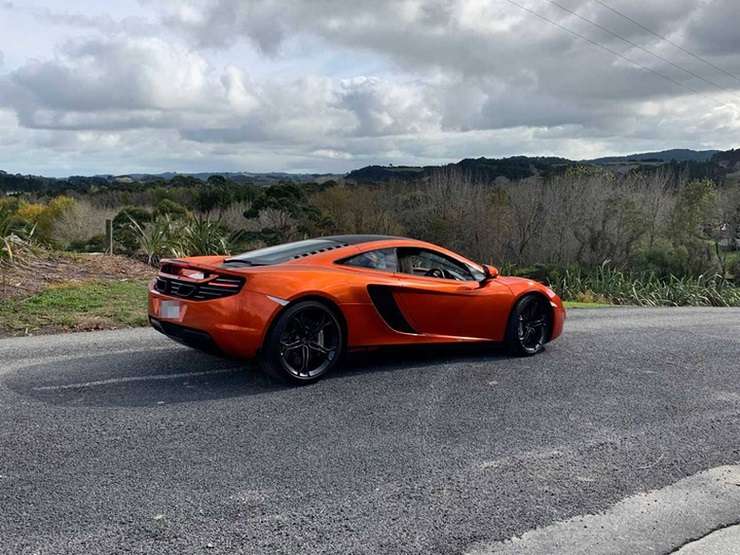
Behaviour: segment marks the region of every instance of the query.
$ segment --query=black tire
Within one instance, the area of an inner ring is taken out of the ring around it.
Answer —
[[[511,353],[518,356],[532,356],[542,351],[549,337],[552,318],[552,313],[548,300],[539,295],[531,294],[523,297],[515,305],[510,316],[507,329],[506,344]]]
[[[294,384],[306,384],[315,382],[330,372],[336,367],[344,352],[344,332],[338,315],[327,305],[318,301],[309,300],[298,302],[289,306],[282,312],[266,337],[261,356],[261,365],[264,371],[275,378]]]

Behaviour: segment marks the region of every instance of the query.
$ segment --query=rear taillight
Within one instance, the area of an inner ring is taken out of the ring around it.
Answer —
[[[223,298],[239,293],[246,282],[246,278],[230,275],[226,275],[199,269],[186,267],[171,263],[163,263],[154,285],[155,290],[164,294],[175,297],[201,301]]]

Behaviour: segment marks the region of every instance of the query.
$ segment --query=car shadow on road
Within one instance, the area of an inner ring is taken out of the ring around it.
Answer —
[[[351,352],[347,355],[342,368],[331,377],[335,378],[354,373],[370,372],[380,370],[397,370],[460,362],[489,361],[511,357],[503,345],[491,343],[465,344],[460,343],[445,345],[421,345],[389,347]]]
[[[340,368],[315,385],[301,387],[291,386],[270,378],[259,370],[255,362],[224,358],[174,345],[163,349],[89,355],[30,364],[3,376],[3,385],[18,394],[46,403],[67,406],[116,406],[121,407],[154,406],[251,396],[294,390],[299,394],[301,390],[316,392],[315,388],[331,388],[335,380],[352,379],[358,375],[380,373],[390,380],[396,372],[419,372],[421,380],[425,369],[443,364],[482,361],[492,362],[509,357],[501,347],[493,345],[420,346],[382,349],[349,353]]]

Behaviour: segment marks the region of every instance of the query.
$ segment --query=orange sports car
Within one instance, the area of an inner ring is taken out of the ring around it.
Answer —
[[[231,257],[211,256],[164,260],[149,292],[149,318],[153,328],[186,345],[243,358],[259,357],[266,371],[296,384],[316,381],[334,368],[347,350],[393,345],[468,342],[505,342],[514,354],[526,356],[538,353],[562,332],[566,312],[559,297],[545,285],[527,279],[500,276],[496,267],[478,264],[439,246],[407,238],[372,235],[338,235],[300,241],[255,250]]]

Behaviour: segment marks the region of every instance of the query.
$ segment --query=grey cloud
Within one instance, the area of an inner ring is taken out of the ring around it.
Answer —
[[[740,74],[740,61],[737,56],[740,51],[740,33],[737,26],[740,21],[740,4],[735,0],[717,0],[706,4],[703,9],[697,11],[696,15],[689,23],[686,34],[691,46],[706,55],[716,55],[721,57],[721,61],[732,65],[732,70]]]
[[[38,21],[83,30],[82,37],[60,45],[54,55],[21,64],[0,75],[0,131],[24,138],[45,136],[47,141],[33,146],[74,156],[75,149],[104,157],[108,141],[150,161],[158,154],[162,164],[187,161],[190,152],[205,166],[208,159],[227,165],[245,163],[278,167],[347,169],[366,162],[430,163],[470,156],[536,153],[588,157],[608,149],[620,152],[692,144],[732,146],[740,126],[740,109],[725,106],[708,86],[543,1],[519,0],[528,7],[643,64],[705,93],[698,96],[578,39],[505,2],[467,2],[448,0],[315,0],[171,0],[167,3],[139,0],[160,14],[158,21],[36,10]],[[684,0],[644,2],[605,0],[648,27],[736,72],[740,71],[740,45],[733,25],[740,17],[737,2]],[[556,0],[580,14],[705,76],[714,71],[590,0]],[[252,71],[237,59],[241,49],[257,50],[265,66],[283,67],[289,56],[317,56],[321,63],[286,71]],[[373,60],[353,73],[349,59]]]
[[[463,3],[446,1],[377,0],[373,2],[354,0],[324,0],[316,2],[261,0],[214,0],[198,3],[197,17],[184,17],[181,12],[167,13],[167,21],[200,43],[216,47],[231,44],[240,37],[248,38],[270,53],[277,52],[282,41],[303,35],[315,35],[343,48],[368,50],[387,57],[412,72],[422,72],[433,66],[454,74],[495,76],[504,81],[512,80],[524,66],[537,74],[541,87],[562,88],[561,81],[568,85],[568,75],[573,71],[580,82],[589,84],[577,97],[584,97],[589,90],[596,96],[607,97],[614,88],[615,76],[620,78],[617,88],[624,92],[677,95],[686,93],[675,85],[620,61],[613,56],[507,3],[482,3],[480,13],[466,14]],[[640,7],[611,0],[610,3],[657,32],[680,39],[681,31],[704,18],[709,18],[708,28],[727,28],[718,38],[715,47],[729,49],[737,54],[737,33],[733,30],[735,18],[728,16],[740,9],[734,0],[725,0],[716,4],[700,4],[693,0],[680,0],[641,3]],[[680,81],[687,77],[681,72],[549,4],[522,1],[534,10],[649,67],[654,68]],[[661,55],[674,49],[647,32],[595,3],[584,0],[560,0],[561,4]],[[706,69],[696,59],[680,59],[690,70],[702,74]],[[712,87],[699,81],[692,88],[707,89]],[[495,27],[507,21],[509,28]],[[714,38],[706,36],[703,42],[711,42]],[[655,83],[643,86],[651,78]]]
[[[97,112],[79,112],[44,110],[20,111],[18,117],[19,123],[25,127],[33,129],[72,130],[82,131],[89,130],[121,130],[151,128],[173,128],[182,123],[177,114],[143,110],[120,112],[111,111]]]
[[[182,129],[183,137],[191,141],[232,143],[263,141],[275,141],[310,144],[329,136],[342,137],[382,136],[415,133],[437,128],[440,115],[432,108],[433,104],[424,85],[416,83],[400,84],[373,78],[359,78],[347,80],[318,79],[317,78],[265,83],[257,100],[258,106],[253,113],[235,119],[227,126],[209,126]]]
[[[703,8],[694,0],[682,0],[642,2],[638,5],[634,2],[606,0],[605,4],[628,17],[637,20],[645,27],[662,36],[671,36],[682,29],[693,16],[694,12]],[[577,4],[567,0],[558,0],[558,3],[618,34],[643,46],[653,48],[658,46],[659,39],[644,29],[635,25],[628,20],[596,2],[584,2]],[[619,46],[620,41],[602,31],[597,31],[587,23],[556,9],[552,13],[556,15],[566,15],[568,19],[564,22],[580,31],[594,33],[593,37],[600,41],[606,40]]]
[[[188,34],[200,46],[221,48],[232,44],[240,38],[238,31],[249,37],[263,52],[274,55],[284,38],[284,22],[291,14],[291,5],[284,10],[274,4],[265,10],[261,2],[238,2],[216,1],[198,11],[197,6],[187,2],[177,7],[181,8],[186,7],[196,11],[196,16],[189,10],[185,16],[182,9],[176,9],[174,13],[169,13],[163,17],[164,25],[177,27]]]
[[[182,137],[187,140],[204,143],[229,143],[234,144],[238,143],[270,141],[276,138],[275,133],[270,133],[268,122],[261,118],[245,122],[236,126],[224,127],[207,127],[185,128],[180,131]]]
[[[20,5],[6,1],[0,3],[0,9],[26,14],[34,18],[39,24],[44,25],[66,26],[100,31],[108,35],[115,34],[124,34],[132,36],[141,35],[149,35],[154,36],[162,34],[164,30],[160,24],[140,17],[130,16],[118,20],[105,13],[94,15],[65,11],[59,11],[34,4]]]
[[[375,136],[422,132],[426,128],[438,127],[437,121],[440,116],[434,111],[433,100],[427,92],[413,86],[392,86],[385,82],[375,79],[362,78],[343,83],[339,97],[338,106],[350,112],[357,120],[356,126],[351,130],[351,134],[357,136]]]

